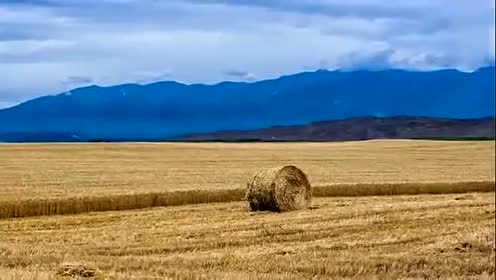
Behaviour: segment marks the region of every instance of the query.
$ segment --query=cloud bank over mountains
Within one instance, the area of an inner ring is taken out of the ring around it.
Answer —
[[[391,0],[268,0],[209,0],[205,1],[179,0],[162,1],[154,0],[0,0],[0,103],[1,108],[36,96],[67,91],[75,87],[91,84],[107,85],[131,82],[147,83],[162,79],[193,83],[214,83],[224,80],[249,81],[276,77],[285,74],[320,68],[337,69],[373,69],[396,68],[426,70],[453,68],[468,71],[487,65],[494,65],[495,48],[494,1],[438,0],[399,1]]]

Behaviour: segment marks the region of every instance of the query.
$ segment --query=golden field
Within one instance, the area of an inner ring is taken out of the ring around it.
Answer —
[[[0,145],[0,279],[71,279],[58,275],[64,265],[83,266],[96,273],[96,279],[425,279],[433,278],[458,279],[494,279],[495,275],[495,148],[494,141],[473,142],[411,141],[398,140],[337,143],[272,143],[256,144],[180,143],[64,144]],[[292,163],[307,173],[314,189],[312,209],[285,213],[250,212],[247,203],[240,201],[244,194],[246,181],[257,169]]]
[[[9,201],[18,199],[67,197],[92,195],[101,196],[131,193],[144,193],[186,190],[218,190],[244,188],[247,180],[255,172],[261,168],[284,164],[294,164],[307,173],[313,187],[333,184],[427,182],[494,181],[495,160],[495,146],[494,141],[470,142],[412,141],[400,140],[335,143],[293,143],[238,144],[196,143],[185,144],[175,143],[152,144],[66,144],[0,145],[0,200]]]
[[[247,204],[240,202],[178,206],[129,211],[104,212],[79,215],[40,217],[0,220],[0,279],[58,279],[56,274],[61,264],[78,264],[95,270],[99,279],[356,279],[430,279],[440,277],[446,279],[494,279],[495,220],[494,193],[468,193],[460,194],[335,198],[318,198],[313,201],[313,209],[286,213],[249,212]]]
[[[70,214],[96,211],[121,210],[211,202],[240,201],[244,195],[247,179],[258,169],[284,164],[295,164],[308,174],[316,196],[346,196],[433,193],[446,193],[494,190],[495,148],[493,141],[470,142],[414,141],[400,140],[396,141],[375,141],[336,143],[309,143],[221,144],[217,143],[105,144],[62,144],[0,145],[0,218],[61,214]]]

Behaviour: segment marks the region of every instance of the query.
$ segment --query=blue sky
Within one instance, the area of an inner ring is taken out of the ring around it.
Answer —
[[[494,63],[494,0],[325,0],[203,0],[0,0],[0,109],[37,96],[62,92],[73,88],[90,84],[108,85],[132,82],[147,83],[159,80],[175,80],[188,83],[215,83],[223,80],[250,81],[275,77],[285,74],[318,69],[359,68],[400,68],[426,70],[444,68],[456,68],[467,71]]]

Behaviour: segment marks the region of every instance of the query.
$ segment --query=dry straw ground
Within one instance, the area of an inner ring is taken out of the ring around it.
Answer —
[[[475,193],[494,190],[494,142],[376,141],[368,142],[329,144],[129,144],[49,145],[0,145],[0,212],[6,216],[12,213],[34,211],[33,215],[57,213],[68,215],[4,219],[0,219],[0,279],[67,279],[60,275],[94,275],[101,279],[364,279],[402,278],[495,279],[495,192]],[[317,196],[347,195],[352,197],[313,198],[311,209],[285,213],[251,212],[245,202],[220,203],[153,208],[129,211],[123,209],[240,199],[244,194],[245,182],[257,169],[294,163],[308,174]],[[117,211],[70,215],[78,209],[82,212],[93,210],[123,210]]]
[[[93,213],[89,214],[0,220],[0,279],[54,279],[66,263],[92,271],[101,279],[339,279],[343,278],[372,279],[431,279],[440,277],[446,279],[494,279],[495,222],[494,193],[467,193],[460,194],[333,198],[316,198],[313,202],[315,209],[284,213],[252,212],[241,202],[181,206],[128,211]]]
[[[258,169],[285,164],[295,164],[308,174],[316,196],[361,195],[382,195],[408,193],[438,193],[494,190],[494,142],[386,141],[368,141],[343,143],[247,144],[102,144],[0,145],[0,218],[60,214],[82,213],[92,211],[117,210],[208,202],[238,201],[243,197],[247,181]]]

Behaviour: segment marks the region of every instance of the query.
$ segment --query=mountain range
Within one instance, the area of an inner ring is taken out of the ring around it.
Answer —
[[[39,135],[76,139],[152,140],[176,138],[180,135],[228,130],[251,130],[276,126],[299,125],[325,120],[339,120],[372,116],[379,117],[409,116],[435,118],[451,118],[462,119],[491,117],[495,116],[495,67],[485,67],[472,72],[464,72],[450,69],[434,71],[410,71],[393,69],[377,71],[333,71],[321,70],[290,75],[274,79],[249,83],[243,82],[224,82],[212,85],[194,84],[189,85],[171,81],[159,82],[145,85],[135,84],[126,84],[108,87],[90,86],[55,95],[43,96],[0,111],[0,135],[34,136]]]

